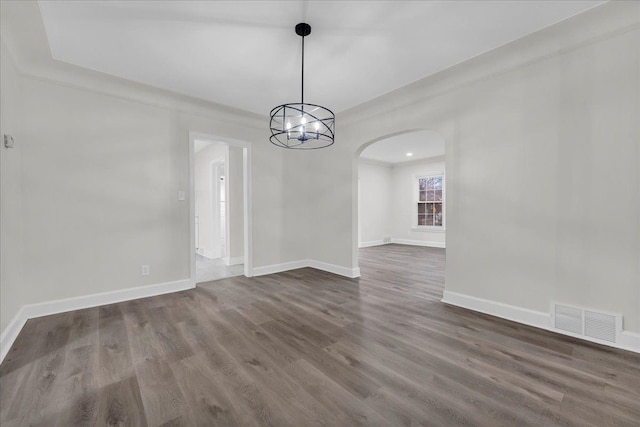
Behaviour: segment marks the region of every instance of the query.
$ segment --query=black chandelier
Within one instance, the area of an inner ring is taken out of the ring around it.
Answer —
[[[335,115],[330,109],[314,104],[304,103],[304,38],[311,33],[311,26],[305,23],[300,23],[295,26],[295,33],[302,37],[302,69],[301,92],[301,102],[280,105],[272,109],[270,115],[270,125],[271,133],[270,142],[280,147],[292,149],[316,149],[328,147],[334,143],[335,131]]]

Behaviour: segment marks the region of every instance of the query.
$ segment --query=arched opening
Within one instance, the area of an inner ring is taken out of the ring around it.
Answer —
[[[359,265],[360,249],[391,244],[440,248],[446,248],[446,186],[445,139],[441,133],[430,129],[411,129],[376,138],[363,144],[355,151],[354,166],[355,172],[354,200],[357,207],[354,211],[354,235],[353,244],[354,256]]]

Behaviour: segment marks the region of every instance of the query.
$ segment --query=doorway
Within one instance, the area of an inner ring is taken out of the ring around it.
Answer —
[[[414,130],[378,139],[368,144],[356,153],[357,181],[357,248],[385,245],[390,243],[445,248],[445,196],[444,192],[445,170],[445,140],[439,132],[428,130]]]
[[[249,276],[251,268],[250,261],[251,252],[247,233],[249,228],[248,205],[249,174],[247,169],[251,149],[243,143],[231,142],[202,134],[190,133],[191,196],[191,277],[194,283],[204,283],[244,274]]]

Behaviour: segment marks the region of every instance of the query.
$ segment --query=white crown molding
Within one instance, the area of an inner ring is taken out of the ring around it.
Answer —
[[[22,77],[126,100],[187,113],[208,116],[214,115],[225,121],[256,130],[263,130],[265,116],[232,107],[158,88],[53,59],[37,1],[7,2],[2,1],[1,26],[2,42]]]
[[[27,320],[39,317],[81,309],[154,296],[195,288],[195,282],[189,279],[181,280],[151,285],[118,290],[83,296],[31,304],[23,305],[0,336],[0,364],[4,359]]]
[[[509,72],[525,65],[542,61],[552,56],[583,47],[639,28],[638,17],[640,13],[640,2],[624,1],[610,1],[484,53],[376,98],[344,111],[339,115],[343,127],[357,126],[361,120],[374,120],[375,117],[388,114],[390,106],[397,110],[441,96],[490,77]]]

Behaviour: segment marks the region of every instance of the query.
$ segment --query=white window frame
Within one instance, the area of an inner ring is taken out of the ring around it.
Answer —
[[[446,197],[445,172],[436,172],[427,174],[415,175],[413,181],[412,213],[412,231],[433,232],[444,232],[446,227]],[[419,180],[429,178],[438,177],[442,176],[442,216],[443,214],[442,226],[432,226],[418,225],[418,221],[417,204],[426,201],[419,201]]]

